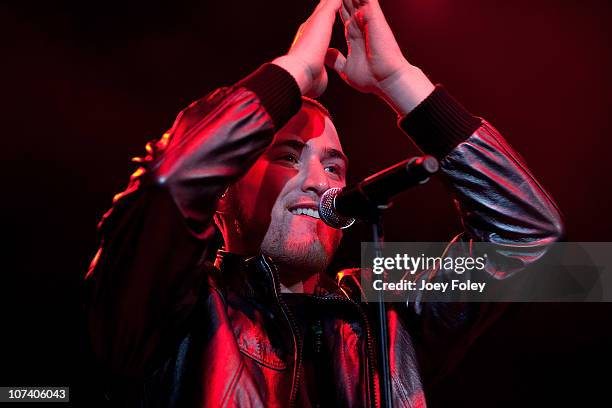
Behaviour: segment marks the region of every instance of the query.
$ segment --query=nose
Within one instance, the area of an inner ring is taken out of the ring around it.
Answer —
[[[317,194],[317,196],[321,196],[330,187],[328,175],[324,167],[320,161],[313,158],[306,163],[306,165],[302,166],[300,170],[303,172],[302,177],[302,183],[301,187],[302,191],[307,192],[311,191]]]

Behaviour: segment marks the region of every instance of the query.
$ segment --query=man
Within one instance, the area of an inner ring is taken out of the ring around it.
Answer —
[[[330,187],[344,187],[347,163],[335,127],[324,108],[305,96],[316,97],[325,90],[327,79],[324,63],[333,68],[353,89],[378,95],[398,113],[401,126],[425,152],[441,159],[442,174],[456,197],[465,231],[454,239],[449,251],[469,253],[472,241],[488,241],[500,246],[497,260],[485,270],[493,281],[507,277],[506,262],[516,274],[533,260],[522,249],[545,248],[563,235],[559,211],[516,154],[491,125],[469,113],[403,57],[377,1],[323,0],[300,28],[288,53],[272,61],[232,87],[220,89],[186,108],[163,138],[147,146],[147,153],[126,191],[114,198],[114,205],[101,222],[102,243],[86,279],[92,290],[87,306],[89,332],[94,352],[108,372],[107,396],[114,405],[178,406],[379,406],[377,359],[370,305],[360,303],[358,271],[342,271],[334,281],[324,273],[340,241],[341,233],[320,222],[316,207],[321,194]],[[393,399],[396,406],[425,407],[421,375],[434,377],[444,373],[501,309],[490,305],[421,303],[418,307],[389,304],[389,341]],[[345,25],[349,55],[327,48],[337,10]],[[219,252],[214,267],[200,261],[214,234],[214,222],[224,235],[224,250]]]

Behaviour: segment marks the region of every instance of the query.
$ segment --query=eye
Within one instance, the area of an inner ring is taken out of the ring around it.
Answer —
[[[288,153],[290,154],[286,154],[279,157],[279,160],[291,163],[298,163],[298,159],[294,154]]]
[[[273,161],[279,165],[287,167],[294,168],[299,165],[300,159],[298,155],[292,152],[282,152],[274,156]]]
[[[339,168],[336,166],[326,166],[325,169],[328,172],[335,174],[339,174],[340,172]]]
[[[344,179],[346,174],[346,170],[344,164],[339,162],[334,160],[335,161],[328,161],[325,164],[324,170],[335,177],[339,179]]]

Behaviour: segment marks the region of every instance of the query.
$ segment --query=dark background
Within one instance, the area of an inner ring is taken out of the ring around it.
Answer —
[[[93,406],[97,379],[82,341],[79,313],[79,283],[96,248],[96,222],[109,206],[113,194],[123,188],[130,173],[129,158],[141,154],[145,142],[160,135],[184,106],[218,86],[230,84],[287,50],[294,32],[316,2],[302,0],[257,2],[176,0],[172,1],[60,0],[51,2],[5,1],[0,5],[1,83],[0,93],[1,129],[2,252],[0,385],[70,385],[76,405]],[[610,140],[611,59],[609,46],[612,3],[605,1],[388,0],[381,3],[408,59],[450,90],[470,110],[494,123],[521,154],[564,211],[571,241],[611,241]],[[478,341],[458,369],[427,395],[431,407],[553,406],[608,406],[612,310],[607,304],[538,304],[517,306]],[[333,114],[351,164],[353,181],[417,152],[413,145],[395,126],[395,115],[375,97],[354,92],[332,73],[328,92],[321,98]],[[450,197],[437,179],[399,199],[388,217],[388,240],[444,241],[461,230]],[[333,45],[342,49],[342,29],[337,25]]]

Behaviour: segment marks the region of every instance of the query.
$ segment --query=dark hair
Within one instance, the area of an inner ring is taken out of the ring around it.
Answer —
[[[329,111],[328,111],[326,107],[316,100],[305,96],[302,96],[302,100],[303,102],[315,107],[316,108],[326,116],[333,122],[333,118]]]

